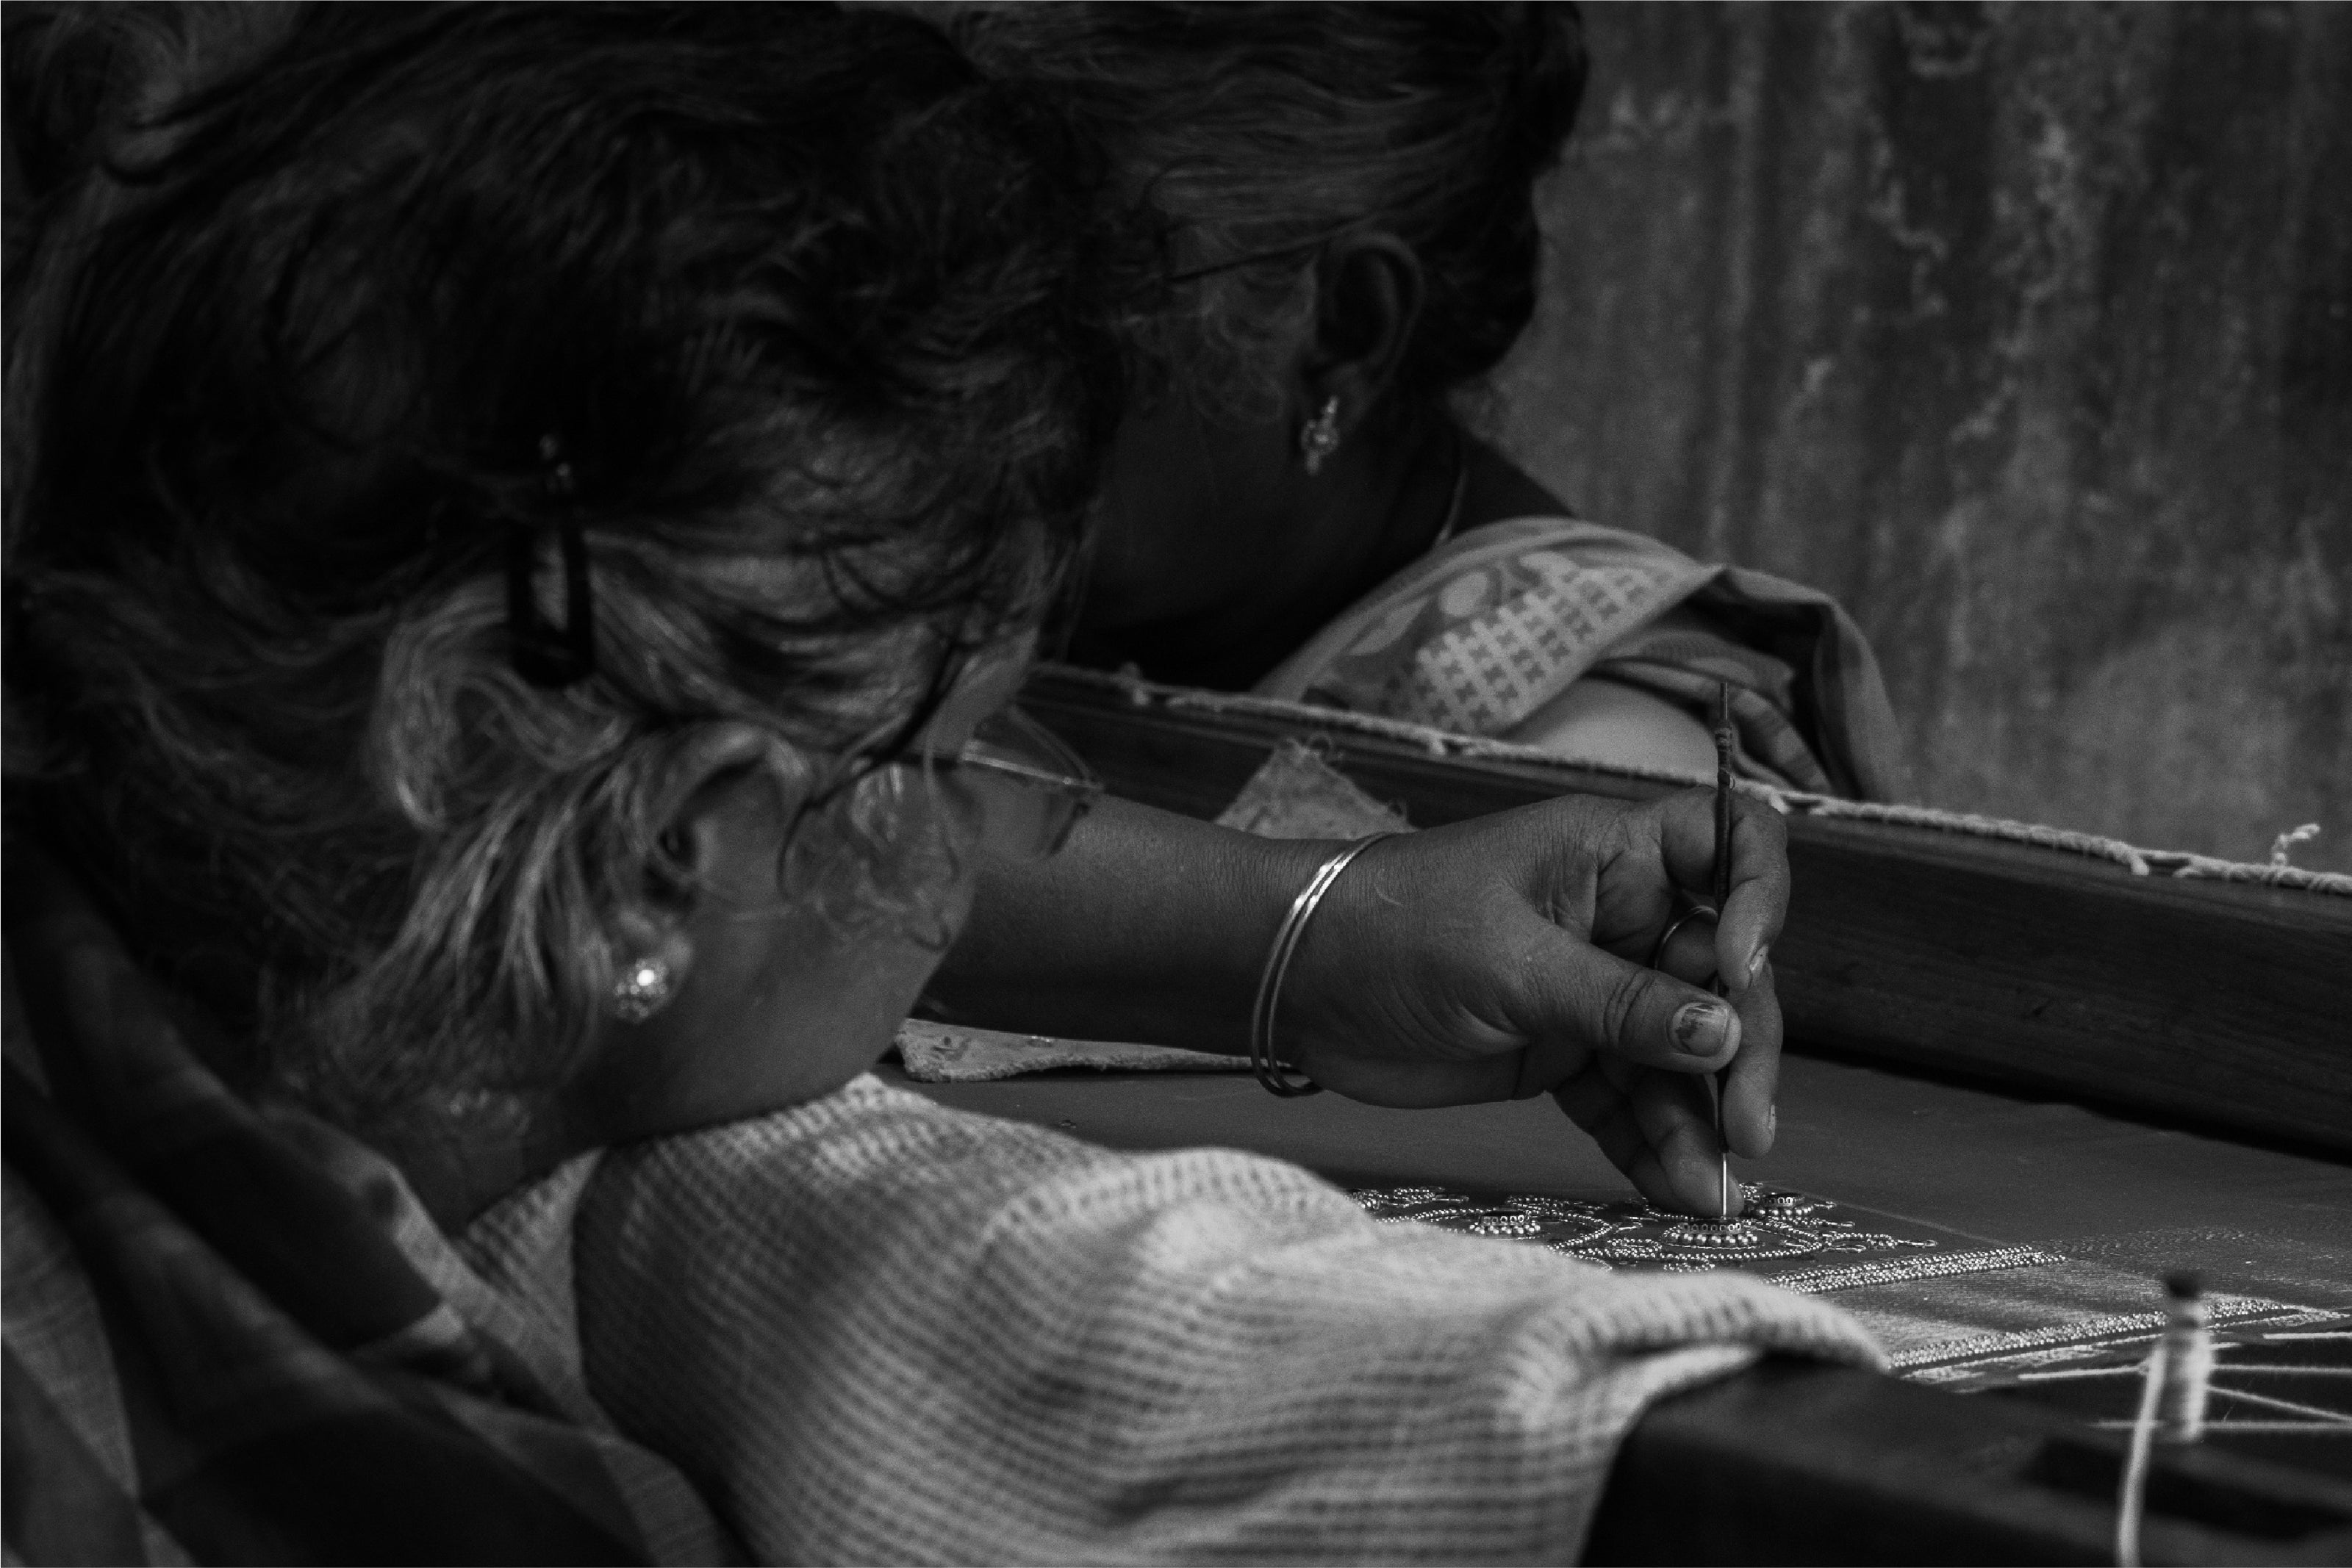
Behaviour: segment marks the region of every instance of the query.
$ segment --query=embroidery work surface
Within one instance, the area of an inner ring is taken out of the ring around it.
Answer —
[[[1355,1188],[1350,1194],[1376,1220],[1422,1224],[1537,1245],[1606,1267],[1684,1271],[1730,1266],[1767,1277],[1786,1288],[1829,1298],[1864,1322],[1885,1346],[1895,1372],[1920,1381],[1966,1387],[1988,1386],[2025,1371],[2152,1342],[2166,1323],[2159,1291],[2147,1277],[2029,1246],[1988,1246],[1972,1238],[1784,1190],[1749,1185],[1743,1214],[1727,1222],[1660,1211],[1643,1204],[1535,1195],[1471,1193],[1431,1186]],[[2340,1321],[2337,1314],[2261,1297],[2217,1293],[2206,1298],[2210,1319],[2219,1330],[2273,1332]]]

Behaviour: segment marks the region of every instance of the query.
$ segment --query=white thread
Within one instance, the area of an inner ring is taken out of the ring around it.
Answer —
[[[2134,1376],[2137,1375],[2141,1369],[2137,1364],[2119,1366],[2091,1368],[2062,1368],[2044,1370],[2029,1370],[2016,1375],[2019,1382]]]
[[[2160,1341],[2143,1364],[2144,1380],[2139,1407],[2130,1427],[2131,1435],[2118,1497],[2115,1553],[2118,1568],[2141,1568],[2140,1540],[2144,1511],[2146,1484],[2164,1376],[2164,1347]]]
[[[2160,1343],[2163,1392],[2158,1417],[2159,1436],[2168,1443],[2184,1444],[2198,1441],[2204,1424],[2216,1354],[2200,1289],[2192,1282],[2174,1290],[2168,1305],[2168,1326]]]
[[[2249,1375],[2288,1375],[2316,1377],[2338,1377],[2352,1378],[2352,1367],[2284,1364],[2232,1364],[2218,1369],[2234,1376]],[[2238,1348],[2234,1346],[2221,1346],[2218,1349]]]
[[[2295,845],[2317,838],[2322,831],[2319,823],[2305,824],[2280,834],[2274,839],[2268,862],[2273,867],[2287,867],[2291,864],[2290,851]]]
[[[2259,1433],[2304,1437],[2352,1437],[2352,1422],[2340,1426],[2310,1422],[2220,1419],[2208,1423],[2208,1430],[2228,1433]],[[2105,1430],[2123,1430],[2136,1425],[2131,1420],[2105,1419],[2090,1423],[2095,1428]]]
[[[2116,1559],[2121,1568],[2138,1568],[2145,1511],[2147,1478],[2154,1445],[2160,1438],[2170,1446],[2195,1443],[2203,1434],[2216,1353],[2210,1330],[2212,1313],[2195,1274],[2180,1273],[2167,1277],[2166,1327],[2147,1359],[2142,1397],[2131,1433],[2127,1458],[2117,1501]],[[2236,1391],[2234,1396],[2309,1414],[2310,1408]]]
[[[2352,1367],[2279,1364],[2231,1364],[2217,1368],[2213,1389],[2231,1396],[2242,1392],[2225,1386],[2218,1381],[2220,1374],[2226,1373],[2232,1378],[2251,1375],[2352,1378]],[[2105,1367],[2030,1370],[2016,1374],[2018,1382],[2135,1376],[2140,1372],[2137,1364]],[[2218,1352],[2241,1347],[2231,1345],[2216,1346]],[[2331,1418],[2352,1420],[2352,1416],[2331,1416]]]
[[[2352,1415],[2234,1387],[2224,1391],[2229,1397],[2291,1414],[2310,1417],[2315,1424],[2325,1426],[2340,1425],[2352,1426]]]

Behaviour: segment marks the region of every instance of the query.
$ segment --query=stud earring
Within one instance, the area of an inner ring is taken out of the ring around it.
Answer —
[[[1317,476],[1326,460],[1337,451],[1342,440],[1339,425],[1339,399],[1334,396],[1328,399],[1318,413],[1302,425],[1298,438],[1304,468],[1309,476]]]
[[[611,1000],[613,1015],[623,1022],[635,1024],[644,1022],[657,1012],[671,999],[675,979],[670,965],[658,958],[646,957],[628,965],[614,983]]]

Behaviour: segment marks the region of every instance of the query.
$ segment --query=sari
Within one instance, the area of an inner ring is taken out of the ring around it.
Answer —
[[[1858,626],[1829,595],[1753,570],[1702,563],[1650,538],[1562,516],[1527,516],[1473,528],[1423,557],[1341,614],[1257,685],[1255,695],[1328,706],[1486,738],[1511,740],[1551,701],[1588,674],[1619,682],[1656,696],[1713,726],[1718,685],[1729,685],[1741,774],[1780,787],[1879,801],[1901,798],[1907,785],[1900,737],[1874,658]]]

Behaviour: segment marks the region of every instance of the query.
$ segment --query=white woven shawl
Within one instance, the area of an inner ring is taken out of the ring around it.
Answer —
[[[1346,1196],[1300,1168],[1223,1150],[1122,1155],[1044,1130],[951,1111],[866,1077],[818,1103],[743,1123],[587,1157],[486,1215],[464,1244],[482,1276],[580,1344],[590,1387],[624,1431],[677,1462],[763,1562],[1563,1562],[1575,1557],[1617,1444],[1648,1402],[1779,1350],[1873,1364],[1877,1348],[1837,1310],[1735,1273],[1627,1276],[1498,1240],[1372,1221]]]

